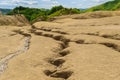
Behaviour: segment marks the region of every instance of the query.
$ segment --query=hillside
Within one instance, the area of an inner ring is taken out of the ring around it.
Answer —
[[[4,9],[0,8],[0,12],[3,12],[1,13],[6,14],[12,10],[10,9]]]
[[[96,6],[93,7],[86,10],[86,12],[98,11],[102,11],[100,10],[105,11],[108,10],[106,11],[116,10],[120,10],[120,0],[112,0],[114,1],[110,1],[100,5]]]
[[[0,16],[0,26],[7,25],[11,26],[9,25],[14,26],[22,26],[29,25],[29,21],[22,15],[12,15],[10,16],[6,15],[2,15],[4,16]]]

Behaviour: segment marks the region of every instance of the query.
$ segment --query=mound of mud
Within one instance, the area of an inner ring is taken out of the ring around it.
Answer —
[[[29,25],[29,21],[22,15],[14,15],[10,16],[6,15],[1,15],[0,18],[0,27],[2,25],[6,25],[19,26],[24,26]]]
[[[54,21],[52,20],[61,19],[69,18],[76,19],[85,19],[98,18],[111,17],[116,16],[120,16],[120,11],[98,11],[94,12],[89,12],[80,14],[68,15],[61,16],[52,18],[51,20]]]
[[[75,19],[85,19],[94,18],[98,18],[109,17],[116,16],[120,16],[120,11],[95,11],[97,12],[93,12],[85,13],[80,15],[76,15],[72,17]]]

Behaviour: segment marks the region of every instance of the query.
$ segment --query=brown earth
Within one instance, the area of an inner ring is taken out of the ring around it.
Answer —
[[[9,15],[5,16],[7,15],[0,15],[0,26],[8,25],[9,26],[16,26],[16,25],[20,27],[23,26],[27,25],[28,26],[29,25],[29,21],[22,15],[15,15],[9,16],[11,15],[7,16]]]
[[[51,22],[37,22],[30,27],[30,26],[19,27],[15,26],[0,26],[0,52],[1,50],[0,57],[0,80],[120,80],[120,16],[116,15],[110,17],[96,18],[83,19],[70,17],[58,18]],[[76,17],[77,15],[73,16]]]

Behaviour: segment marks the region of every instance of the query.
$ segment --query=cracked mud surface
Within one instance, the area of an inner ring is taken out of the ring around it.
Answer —
[[[0,28],[0,44],[1,42],[0,51],[1,49],[0,58],[0,80],[119,80],[120,78],[119,73],[120,75],[120,25],[115,25],[114,19],[119,21],[120,17],[105,17],[107,18],[95,19],[76,19],[68,18],[60,19],[50,22],[38,22],[34,24],[30,27],[25,27],[19,28],[16,26]],[[11,43],[8,42],[10,41]]]

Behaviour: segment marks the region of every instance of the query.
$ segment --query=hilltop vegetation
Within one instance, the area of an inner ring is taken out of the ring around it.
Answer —
[[[120,0],[112,0],[114,1],[110,1],[100,5],[96,6],[93,7],[86,10],[86,12],[100,11],[109,11],[116,10],[120,10]]]
[[[70,8],[71,9],[65,8],[62,9],[57,11],[52,14],[49,15],[48,18],[52,18],[52,17],[65,15],[70,14],[76,14],[80,13],[80,10],[75,8],[74,9]]]
[[[43,16],[42,17],[46,16],[46,14],[48,10],[47,9],[43,9],[31,8],[19,6],[19,7],[14,8],[11,12],[8,13],[8,15],[22,14],[30,21],[32,21],[38,17],[39,17]]]
[[[50,8],[52,9],[42,9],[34,8],[24,7],[20,6],[15,8],[10,12],[7,14],[11,15],[18,14],[22,14],[31,22],[33,22],[39,19],[40,20],[48,20],[50,18],[57,16],[71,14],[76,14],[80,13],[80,10],[75,8],[66,8],[60,5],[61,6],[57,6]]]

